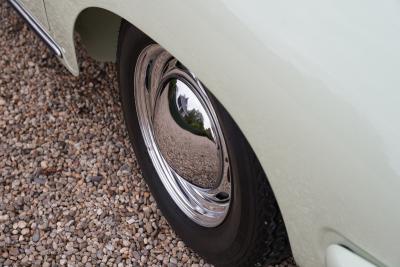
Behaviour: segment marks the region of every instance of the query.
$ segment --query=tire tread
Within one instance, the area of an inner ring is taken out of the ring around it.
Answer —
[[[260,205],[256,205],[256,215],[259,219],[255,228],[255,237],[253,249],[246,258],[246,260],[237,265],[242,267],[255,266],[261,266],[278,264],[292,255],[290,246],[284,222],[274,195],[271,187],[268,182],[267,178],[255,154],[251,151],[251,160],[254,168],[255,178],[257,182],[257,198]]]

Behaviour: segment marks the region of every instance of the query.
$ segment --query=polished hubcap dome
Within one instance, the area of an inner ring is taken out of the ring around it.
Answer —
[[[156,100],[153,123],[154,131],[157,143],[162,155],[170,166],[179,176],[196,185],[203,188],[214,188],[218,186],[222,173],[222,161],[219,141],[216,136],[214,123],[200,99],[191,88],[187,81],[174,78],[167,82]]]
[[[154,44],[145,48],[140,55],[136,65],[134,86],[135,102],[140,128],[151,160],[160,179],[170,196],[181,210],[193,221],[203,226],[214,227],[220,224],[227,215],[231,199],[231,182],[229,168],[229,160],[225,140],[218,119],[205,89],[199,80],[186,68],[159,45]]]

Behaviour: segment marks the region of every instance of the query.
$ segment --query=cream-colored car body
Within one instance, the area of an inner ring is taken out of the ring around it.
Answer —
[[[31,9],[63,50],[63,62],[74,75],[79,73],[73,36],[76,25],[95,54],[108,58],[115,53],[120,18],[129,21],[167,49],[195,73],[219,99],[237,122],[255,151],[266,172],[280,206],[288,232],[294,256],[298,264],[305,267],[344,266],[326,262],[327,247],[334,244],[343,245],[376,266],[400,266],[400,133],[400,2],[395,0],[378,1],[368,0],[351,0],[321,1],[317,0],[289,1],[254,0],[250,1],[228,0],[185,1],[171,0],[139,1],[135,0],[44,0],[44,7],[47,13],[47,21],[43,21],[40,9]],[[41,6],[43,0],[23,0],[28,7],[34,2]]]

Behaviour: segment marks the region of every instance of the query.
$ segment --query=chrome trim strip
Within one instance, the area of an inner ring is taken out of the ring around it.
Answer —
[[[37,34],[46,44],[58,57],[62,58],[62,53],[60,48],[54,40],[42,27],[31,14],[27,11],[21,5],[18,1],[14,0],[7,0],[21,16],[23,18],[24,18],[31,27]]]

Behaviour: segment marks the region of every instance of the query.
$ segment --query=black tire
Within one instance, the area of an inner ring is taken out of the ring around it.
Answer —
[[[121,26],[118,43],[117,64],[120,91],[123,111],[128,132],[145,179],[160,209],[172,227],[188,246],[192,248],[209,262],[218,266],[259,266],[277,263],[288,257],[291,253],[286,231],[282,217],[270,186],[260,164],[250,146],[236,124],[218,101],[212,97],[218,117],[222,125],[222,129],[226,140],[232,168],[233,190],[231,206],[228,214],[223,223],[216,227],[212,228],[203,227],[195,223],[184,214],[171,198],[160,181],[147,152],[141,132],[134,103],[134,85],[133,80],[136,61],[141,51],[148,45],[155,42],[125,20]]]

